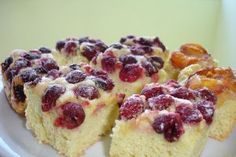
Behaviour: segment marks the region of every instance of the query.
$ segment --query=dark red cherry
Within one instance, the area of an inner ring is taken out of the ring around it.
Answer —
[[[56,106],[56,102],[59,97],[63,94],[64,94],[66,90],[65,87],[64,87],[60,85],[52,85],[54,86],[49,86],[45,91],[45,92],[42,97],[42,111],[45,112],[49,111],[50,110],[55,106]]]
[[[137,62],[137,61],[134,56],[130,55],[123,55],[119,57],[119,61],[123,63],[123,65],[130,64],[138,63]]]
[[[134,95],[130,97],[121,105],[120,109],[119,113],[120,111],[120,118],[124,120],[126,120],[134,118],[141,114],[144,110],[145,108],[145,104],[142,98],[136,95]]]
[[[145,86],[141,92],[141,95],[145,95],[146,99],[150,99],[149,98],[157,96],[165,93],[165,89],[161,86],[146,86],[146,88]]]
[[[61,106],[62,111],[62,115],[55,120],[54,123],[55,126],[69,129],[73,129],[78,127],[84,122],[85,118],[85,114],[84,110],[80,104],[74,103],[69,102]]]
[[[65,41],[58,41],[56,44],[56,48],[59,52],[60,51],[64,48],[65,44]]]
[[[140,78],[142,76],[143,70],[138,64],[126,64],[121,70],[119,74],[119,77],[122,81],[127,82],[134,82]]]
[[[52,51],[50,49],[45,47],[41,47],[40,49],[39,47],[39,51],[44,54],[51,53]]]
[[[116,63],[116,57],[112,54],[114,53],[111,52],[104,54],[101,60],[102,69],[107,72],[110,73],[114,72],[115,71]]]
[[[77,97],[81,96],[80,97],[86,98],[90,100],[96,99],[99,98],[100,95],[98,90],[95,86],[91,85],[80,85],[80,86],[75,88],[74,91],[74,92]]]
[[[206,100],[209,101],[210,101],[214,104],[216,104],[217,99],[215,95],[213,94],[215,93],[213,93],[207,89],[205,88],[198,90],[199,94],[201,98]]]
[[[4,72],[6,71],[13,62],[13,58],[11,57],[9,57],[6,59],[5,60],[1,65],[3,73]]]
[[[215,110],[215,104],[212,103],[214,102],[204,100],[203,101],[199,101],[197,104],[197,108],[201,113],[203,116],[203,117],[206,121],[209,126],[211,123],[212,123]]]
[[[155,119],[152,125],[153,128],[156,133],[160,134],[164,133],[164,136],[166,140],[170,142],[174,142],[178,140],[184,132],[184,130],[183,123],[179,114],[173,113],[167,113],[169,114],[164,114],[160,115],[156,118]]]
[[[150,107],[154,110],[164,110],[168,108],[174,101],[174,99],[169,95],[161,94],[161,95],[154,97],[148,99],[148,103]]]
[[[194,107],[189,105],[183,104],[184,105],[180,105],[176,107],[176,112],[179,113],[182,119],[185,123],[192,124],[196,124],[200,122],[201,122],[202,118],[202,116],[200,112],[195,108]]]
[[[56,69],[54,69],[50,70],[47,74],[47,77],[49,77],[53,79],[59,78],[62,74],[62,72]]]
[[[33,81],[37,78],[39,77],[34,69],[27,69],[21,72],[19,73],[21,74],[19,74],[23,81],[24,82],[29,82]]]
[[[196,97],[195,93],[190,89],[189,89],[185,87],[181,87],[177,88],[172,91],[171,91],[170,95],[171,95],[178,98],[190,100],[194,100]]]
[[[42,69],[47,72],[53,69],[59,70],[59,67],[55,60],[54,60],[50,58],[43,58],[41,59]]]
[[[83,81],[86,77],[87,75],[81,71],[79,70],[76,70],[69,72],[66,76],[65,78],[68,83],[72,83],[73,84]]]

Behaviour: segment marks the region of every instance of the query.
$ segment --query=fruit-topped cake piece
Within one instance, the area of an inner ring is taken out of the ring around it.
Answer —
[[[192,75],[184,82],[185,86],[194,89],[199,89],[204,87],[215,93],[216,97],[217,95],[216,106],[215,119],[212,125],[210,132],[210,137],[220,140],[224,140],[225,139],[229,136],[233,129],[236,123],[236,77],[231,68],[207,68],[196,72],[196,73]]]
[[[23,50],[14,50],[11,54],[1,65],[1,67],[3,75],[4,89],[10,104],[15,111],[23,115],[27,104],[25,103],[26,97],[24,93],[24,84],[27,83],[35,84],[40,80],[41,76],[45,75],[52,70],[58,70],[59,68],[51,53],[51,50],[47,48],[43,47],[39,48],[41,49],[27,51]]]
[[[111,146],[110,151],[110,156],[113,157],[141,157],[145,156],[152,157],[163,157],[161,156],[170,157],[185,157],[200,156],[208,137],[209,128],[213,121],[215,106],[215,95],[205,88],[194,90],[179,85],[176,81],[171,80],[163,84],[152,83],[145,86],[141,92],[141,94],[135,94],[127,98],[120,107],[119,114],[120,119],[116,121],[116,125],[113,129]]]
[[[94,39],[87,37],[84,37],[80,38],[68,38],[64,40],[61,40],[56,43],[56,50],[53,54],[56,60],[62,65],[73,64],[78,63],[76,64],[80,64],[80,62],[88,63],[95,57],[100,53],[102,53],[107,49],[107,45],[102,41],[98,39]]]
[[[114,86],[113,82],[104,71],[92,69],[89,65],[78,65],[74,64],[66,67],[61,67],[60,73],[52,73],[49,75],[42,77],[42,79],[36,86],[26,85],[25,90],[28,105],[26,111],[27,128],[33,131],[33,132],[39,141],[50,144],[62,154],[69,157],[77,157],[83,154],[86,149],[92,144],[99,140],[101,136],[107,133],[111,128],[118,115],[118,107],[116,97],[116,95],[113,90]]]
[[[137,51],[138,53],[134,53],[132,49],[135,47],[128,45],[130,46],[119,44],[112,44],[104,53],[100,53],[95,60],[91,62],[92,66],[96,68],[100,68],[107,72],[109,76],[113,79],[116,84],[115,90],[117,91],[118,95],[129,96],[134,93],[139,93],[145,84],[153,82],[161,82],[166,81],[167,77],[167,73],[163,69],[165,62],[165,58],[161,55],[153,55],[156,53],[151,54],[151,52],[147,54],[141,53],[143,50]],[[152,44],[147,44],[145,47],[153,48]],[[160,52],[164,55],[168,55],[168,52]],[[161,50],[159,47],[156,49]],[[145,38],[139,38],[143,40]],[[145,40],[150,41],[146,39],[145,39]]]
[[[181,75],[183,77],[179,78],[179,80],[183,80],[187,78],[186,77],[200,69],[208,67],[214,67],[216,66],[216,62],[204,47],[198,44],[191,43],[187,43],[180,46],[179,50],[172,52],[170,55],[169,61],[165,68],[168,73],[172,75],[171,77],[175,79],[177,79],[179,72],[184,71]]]

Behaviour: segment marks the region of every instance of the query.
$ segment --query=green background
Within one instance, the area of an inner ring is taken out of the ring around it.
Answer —
[[[235,1],[205,0],[129,0],[65,0],[43,0],[39,1],[27,0],[0,0],[0,59],[3,60],[14,48],[27,49],[37,48],[41,46],[47,46],[53,48],[57,40],[73,36],[77,37],[84,36],[90,36],[104,40],[108,43],[117,42],[122,36],[130,34],[146,36],[159,36],[161,39],[170,50],[174,50],[178,48],[180,44],[188,42],[197,42],[203,45],[220,61],[221,65],[228,65],[236,67],[234,63],[235,53],[234,44],[236,33],[235,34],[236,23],[234,15],[236,15],[236,5]]]

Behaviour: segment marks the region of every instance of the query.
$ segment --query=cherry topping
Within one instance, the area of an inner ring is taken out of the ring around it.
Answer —
[[[92,85],[80,85],[80,86],[74,89],[74,92],[77,97],[80,96],[84,98],[86,98],[90,100],[92,100],[98,98],[99,98],[100,95],[98,89]]]
[[[33,50],[27,53],[23,54],[23,56],[25,59],[32,60],[41,58],[41,53],[42,52]]]
[[[33,87],[37,85],[42,79],[41,77],[38,77],[32,81],[28,83],[28,85]]]
[[[163,114],[154,119],[154,124],[153,122],[152,126],[155,132],[159,134],[164,133],[164,136],[167,141],[172,142],[177,141],[184,132],[183,124],[181,118],[179,114],[175,113],[171,113],[167,114]]]
[[[202,118],[202,116],[200,112],[198,111],[200,110],[198,110],[192,106],[184,104],[185,105],[180,105],[176,107],[176,112],[179,113],[183,121],[188,124],[196,124],[200,122],[201,122]]]
[[[71,40],[67,41],[64,47],[65,49],[66,54],[69,55],[76,55],[77,47],[77,42],[74,40]]]
[[[53,69],[55,69],[59,70],[59,66],[57,65],[56,61],[50,58],[42,58],[41,61],[42,66],[43,70],[47,72]]]
[[[120,43],[122,43],[122,44],[126,42],[127,39],[132,39],[136,37],[132,35],[127,35],[129,36],[123,37],[120,39]]]
[[[93,80],[95,81],[97,87],[98,87],[104,90],[104,91],[108,91],[113,89],[114,85],[113,81],[111,80],[113,79],[110,79],[105,71],[93,69],[89,72],[92,73],[90,74],[94,76]]]
[[[62,47],[63,49],[65,45],[65,41],[58,41],[56,44],[56,49],[59,51],[61,51]]]
[[[130,49],[132,54],[137,55],[151,54],[153,51],[153,49],[149,46],[142,46],[134,45],[136,46],[131,46]]]
[[[9,57],[6,59],[5,60],[1,65],[3,73],[4,72],[7,70],[11,63],[13,63],[13,58],[11,57]]]
[[[134,56],[128,55],[123,55],[119,57],[119,61],[123,63],[123,65],[130,64],[138,63],[137,62],[137,61]]]
[[[19,71],[23,68],[32,66],[31,65],[31,64],[29,60],[22,58],[19,59],[15,61],[13,66],[7,70],[6,75],[8,80],[11,82],[12,78],[19,73]]]
[[[110,78],[102,76],[99,76],[94,79],[97,86],[105,91],[112,90],[114,86],[114,84],[112,80]]]
[[[96,55],[100,52],[96,51],[96,47],[93,45],[87,45],[82,49],[84,50],[80,53],[90,61],[96,56],[98,56]]]
[[[39,51],[44,54],[53,52],[48,48],[44,47],[40,47],[42,48],[39,48]]]
[[[162,58],[154,56],[153,56],[149,58],[148,59],[156,69],[160,69],[163,68],[164,64],[164,62]]]
[[[97,40],[95,44],[96,48],[97,51],[99,52],[103,52],[109,47],[107,45],[100,40]]]
[[[96,50],[94,45],[87,45],[83,48],[83,52],[82,50],[81,54],[86,57],[90,62],[93,58],[94,57],[96,56],[98,52]]]
[[[50,70],[47,74],[47,77],[49,77],[53,79],[59,78],[62,74],[62,72],[56,69],[54,69]]]
[[[145,104],[142,98],[137,95],[134,95],[130,97],[121,105],[119,112],[120,112],[120,117],[122,120],[126,120],[134,118],[141,114],[143,111],[144,113],[145,105]]]
[[[34,69],[27,69],[21,72],[20,73],[20,77],[22,78],[23,82],[29,82],[33,81],[37,78],[39,77]]]
[[[139,44],[141,45],[152,46],[153,44],[151,40],[141,37],[140,37],[138,41]]]
[[[159,47],[164,51],[166,50],[166,48],[164,44],[162,43],[158,37],[155,37],[153,41],[153,43]]]
[[[23,68],[27,67],[31,65],[30,61],[26,59],[21,58],[17,60],[16,61],[13,68],[17,69],[18,70],[22,68]]]
[[[146,88],[145,86],[141,92],[141,95],[145,95],[146,99],[148,99],[152,97],[158,96],[159,95],[164,94],[165,90],[163,87],[159,86],[146,86]]]
[[[69,129],[73,129],[80,126],[84,121],[85,119],[85,113],[81,105],[79,104],[69,102],[61,106],[62,111],[62,115],[55,120],[54,123],[55,126]]]
[[[151,62],[147,61],[143,62],[142,63],[142,67],[145,68],[147,76],[150,76],[158,72],[158,69],[155,67],[154,66]]]
[[[84,43],[82,42],[86,42],[95,43],[96,41],[92,39],[92,40],[88,38],[90,37],[85,36],[87,37],[82,37],[78,39],[79,44]]]
[[[16,101],[20,102],[24,102],[26,98],[26,97],[24,93],[24,87],[21,85],[15,85],[17,86],[13,86],[13,93],[15,97]]]
[[[6,72],[6,77],[9,82],[11,82],[14,76],[16,76],[18,72],[16,69],[13,69],[9,68]]]
[[[166,95],[162,94],[161,95],[154,97],[148,99],[149,106],[153,109],[156,110],[164,110],[168,108],[174,101],[174,100],[170,95]]]
[[[119,44],[112,44],[110,47],[114,48],[119,50],[123,48],[123,45]]]
[[[201,113],[202,114],[204,119],[205,119],[207,124],[210,125],[212,123],[215,109],[215,105],[212,103],[214,102],[208,101],[203,100],[203,101],[198,102],[197,104],[197,108]]]
[[[86,74],[79,70],[75,70],[70,72],[66,75],[66,78],[65,78],[68,83],[70,83],[74,84],[82,81],[86,78]]]
[[[108,77],[108,75],[105,71],[101,70],[93,69],[91,71],[91,75],[98,77]]]
[[[185,87],[180,87],[178,88],[177,88],[172,91],[171,91],[170,95],[171,95],[178,98],[190,100],[192,99],[193,101],[195,98],[195,96],[194,92],[189,89]]]
[[[108,53],[104,54],[102,59],[101,60],[102,69],[108,72],[109,73],[111,73],[115,71],[116,58],[113,54],[113,53],[109,51]]]
[[[142,76],[143,70],[138,64],[128,64],[124,66],[123,67],[120,72],[119,74],[119,78],[123,81],[126,82],[134,82]]]
[[[107,49],[107,45],[102,41],[98,39],[91,39],[88,37],[83,37],[78,40],[81,45],[83,42],[87,42],[91,44],[89,45],[94,45],[96,50],[99,52],[103,52]]]
[[[46,74],[46,71],[42,68],[43,67],[39,65],[33,68],[38,74]]]
[[[216,103],[217,99],[215,95],[209,90],[205,88],[198,90],[200,94],[200,96],[201,98],[206,100],[209,101],[211,101],[214,105]]]
[[[65,87],[64,87],[60,85],[54,85],[49,87],[45,90],[44,96],[43,94],[42,99],[42,111],[45,112],[49,111],[51,109],[55,106],[56,106],[56,102],[59,97],[63,94],[64,94],[66,90]]]

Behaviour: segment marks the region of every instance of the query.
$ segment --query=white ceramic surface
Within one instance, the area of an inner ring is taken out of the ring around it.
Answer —
[[[2,79],[0,75],[0,135],[0,157],[60,157],[53,148],[48,145],[44,144],[39,144],[33,136],[30,131],[27,130],[25,126],[25,119],[19,116],[10,108],[5,96],[2,83]],[[223,142],[219,142],[214,140],[209,139],[204,151],[202,157],[236,157],[236,128],[230,137],[230,138]],[[103,138],[103,139],[92,146],[86,151],[85,157],[108,157],[110,137],[108,136]]]

